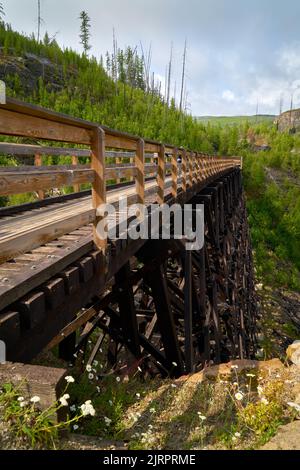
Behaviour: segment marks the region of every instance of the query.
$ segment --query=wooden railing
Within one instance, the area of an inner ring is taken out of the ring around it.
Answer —
[[[26,138],[36,142],[41,140],[46,141],[46,146],[11,143],[5,142],[0,144],[0,155],[7,154],[26,157],[34,156],[34,165],[0,167],[0,196],[5,196],[37,191],[39,198],[44,198],[46,190],[67,186],[73,187],[75,191],[79,191],[82,184],[91,183],[93,205],[94,209],[106,201],[106,188],[108,179],[116,182],[135,180],[136,202],[145,203],[145,177],[157,176],[157,191],[156,200],[160,205],[164,202],[166,185],[171,184],[172,197],[177,198],[179,186],[184,193],[195,185],[242,164],[238,157],[228,158],[208,155],[127,134],[93,123],[20,102],[10,98],[5,105],[0,105],[0,135]],[[71,164],[43,166],[43,155],[71,157]],[[105,250],[106,242],[97,238],[96,230],[94,230],[95,243],[100,249]],[[81,158],[90,159],[90,164],[79,164]],[[75,148],[69,148],[64,145],[69,144],[80,146]],[[117,164],[112,164],[105,159],[115,159]],[[95,210],[94,227],[98,223]]]

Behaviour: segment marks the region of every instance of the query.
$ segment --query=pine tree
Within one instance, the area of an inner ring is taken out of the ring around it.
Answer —
[[[91,36],[90,29],[91,25],[90,24],[90,19],[86,11],[82,11],[80,14],[81,25],[80,30],[80,43],[82,44],[85,56],[86,55],[88,55],[88,51],[92,48],[89,42]]]

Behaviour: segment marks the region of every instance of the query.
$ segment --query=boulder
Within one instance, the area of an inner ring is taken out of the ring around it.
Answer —
[[[296,341],[288,347],[286,352],[288,360],[289,360],[294,364],[298,366],[300,365],[300,340]]]

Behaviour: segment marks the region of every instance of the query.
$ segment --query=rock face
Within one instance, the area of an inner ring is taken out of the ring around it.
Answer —
[[[64,70],[62,66],[51,62],[50,60],[30,53],[26,53],[21,57],[14,56],[14,51],[11,51],[12,54],[4,55],[3,48],[0,48],[0,79],[4,81],[13,88],[21,87],[24,93],[30,94],[38,88],[39,80],[42,79],[44,84],[49,92],[54,91],[59,91],[63,89],[65,84]],[[72,74],[73,71],[68,70],[68,75]],[[18,78],[16,83],[16,77]]]
[[[294,110],[285,112],[280,115],[277,120],[278,130],[282,132],[291,130],[292,131],[300,131],[300,109],[296,109]]]
[[[299,341],[294,341],[294,343],[289,346],[286,352],[287,354],[287,358],[294,364],[298,366],[300,365],[300,341],[298,340]]]
[[[189,383],[200,383],[206,380],[215,380],[218,378],[229,378],[232,374],[232,370],[235,368],[238,374],[248,372],[255,370],[263,373],[266,375],[270,376],[286,369],[284,365],[279,359],[275,358],[267,361],[245,360],[234,360],[228,363],[224,363],[219,365],[211,366],[199,372],[193,374],[188,377]],[[187,380],[187,376],[177,379],[178,384]]]
[[[280,427],[275,437],[274,437],[265,445],[260,450],[300,450],[300,421],[295,421]]]

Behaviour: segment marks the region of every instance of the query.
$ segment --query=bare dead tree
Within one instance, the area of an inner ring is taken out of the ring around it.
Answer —
[[[185,39],[184,49],[183,58],[182,72],[181,83],[180,103],[180,105],[179,107],[181,112],[183,109],[184,92],[185,80],[185,71],[186,65],[187,47],[187,40]]]
[[[170,100],[170,93],[171,79],[172,69],[173,51],[173,44],[171,41],[170,58],[168,68],[167,85],[167,97],[166,102],[167,100],[167,106],[169,106]]]
[[[3,5],[4,4],[0,3],[0,21],[1,23],[2,19],[5,15],[4,8],[3,9]]]
[[[174,88],[174,104],[176,108],[176,101],[177,87],[177,83],[175,79]]]
[[[279,103],[279,117],[282,113],[283,109],[283,102],[284,100],[283,93],[281,93]]]
[[[118,72],[117,53],[117,42],[115,33],[115,29],[113,27],[113,45],[112,64],[112,72],[113,76],[112,77],[115,84],[115,92],[117,95],[117,88]]]
[[[151,71],[152,51],[152,47],[151,42],[147,53],[146,55],[141,41],[140,44],[142,54],[142,58],[144,69],[144,78],[146,85],[146,90],[148,93],[151,89],[151,82],[150,84],[151,76]]]
[[[41,0],[38,0],[38,26],[37,37],[37,41],[40,42],[41,32],[41,26],[44,21],[43,20],[41,16]]]
[[[168,67],[166,64],[165,73],[165,83],[164,98],[165,103],[166,103],[167,95],[167,79],[168,71]]]

